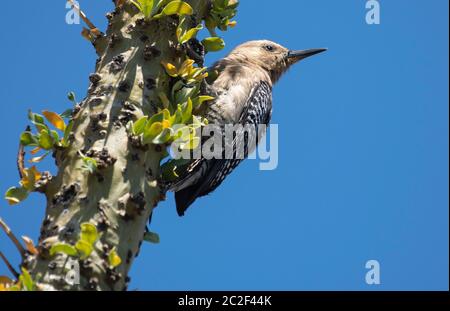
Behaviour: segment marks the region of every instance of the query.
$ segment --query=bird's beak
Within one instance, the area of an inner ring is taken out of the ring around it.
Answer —
[[[288,60],[289,60],[292,62],[296,62],[304,59],[309,57],[323,52],[328,50],[325,48],[321,48],[317,49],[300,50],[296,51],[289,51],[287,55]]]

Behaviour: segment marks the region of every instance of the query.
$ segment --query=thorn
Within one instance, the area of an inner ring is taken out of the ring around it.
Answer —
[[[4,230],[6,234],[10,239],[16,247],[20,254],[23,260],[26,256],[26,251],[14,234],[11,230],[6,224],[3,220],[4,219],[0,218],[0,227]]]
[[[93,40],[93,38],[92,38],[90,30],[84,27],[83,28],[83,29],[81,33],[82,37],[86,39],[87,41],[92,42]]]
[[[11,272],[16,279],[18,279],[20,275],[13,267],[11,264],[1,251],[0,252],[0,257],[5,263],[10,272]]]
[[[29,253],[33,254],[34,255],[38,255],[39,253],[39,252],[36,248],[32,239],[26,236],[22,236],[22,240],[23,240]]]
[[[24,175],[23,173],[24,171],[24,161],[25,155],[24,146],[21,144],[20,143],[17,157],[17,163],[18,171],[20,179],[22,179]]]

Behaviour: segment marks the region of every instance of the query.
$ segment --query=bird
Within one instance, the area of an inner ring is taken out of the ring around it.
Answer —
[[[224,58],[216,62],[208,71],[216,74],[215,80],[208,86],[208,90],[215,98],[205,109],[204,114],[209,123],[223,128],[226,124],[235,125],[269,125],[272,114],[272,91],[273,87],[284,73],[293,65],[306,58],[328,50],[324,48],[301,50],[291,50],[277,43],[267,40],[256,40],[244,43],[236,47]],[[245,153],[244,158],[214,158],[210,159],[202,158],[193,160],[175,183],[168,189],[175,192],[176,209],[179,216],[183,216],[196,199],[208,195],[220,186],[224,180],[254,149],[262,135],[258,133],[254,138],[256,144],[249,147],[250,137],[238,134],[234,137],[239,137],[232,142],[234,150],[239,143],[245,143]]]

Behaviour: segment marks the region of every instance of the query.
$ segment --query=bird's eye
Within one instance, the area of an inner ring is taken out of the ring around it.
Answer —
[[[273,52],[275,50],[274,46],[270,45],[267,45],[263,48],[270,52]]]

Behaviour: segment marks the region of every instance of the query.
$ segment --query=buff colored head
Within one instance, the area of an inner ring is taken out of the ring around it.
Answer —
[[[266,40],[259,40],[255,41],[250,41],[236,47],[227,57],[227,59],[249,64],[250,65],[257,66],[268,72],[271,78],[274,83],[280,78],[282,74],[294,64],[308,57],[318,54],[327,50],[323,48],[302,50],[290,50],[274,42]]]

